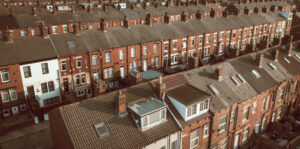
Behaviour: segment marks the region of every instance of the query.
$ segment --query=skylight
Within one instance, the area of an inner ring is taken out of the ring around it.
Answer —
[[[67,44],[69,48],[74,48],[75,46],[75,45],[74,41],[67,41]]]
[[[242,83],[246,83],[246,81],[244,77],[240,74],[237,74],[238,78],[240,79]]]
[[[212,84],[210,84],[209,87],[214,93],[214,94],[218,95],[216,94],[219,94],[219,92],[216,87]]]
[[[240,83],[235,76],[231,76],[231,78],[236,85],[239,86],[240,84]]]
[[[256,78],[260,78],[261,76],[257,71],[253,69],[251,72],[255,75]]]
[[[300,56],[296,54],[295,53],[295,57],[299,60],[300,60]]]
[[[270,63],[269,62],[269,66],[274,70],[277,70],[277,68],[274,64]]]
[[[102,122],[100,123],[95,125],[96,130],[100,138],[101,137],[108,136],[109,134],[108,130],[104,123]]]
[[[290,64],[290,61],[286,58],[284,58],[285,61],[289,64]]]

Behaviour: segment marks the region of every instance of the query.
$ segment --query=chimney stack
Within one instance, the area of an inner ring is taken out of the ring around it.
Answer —
[[[197,10],[196,14],[196,18],[199,19],[201,19],[201,15],[200,10]]]
[[[119,115],[124,114],[128,111],[126,111],[126,106],[127,102],[126,99],[126,95],[122,93],[122,90],[119,90],[117,93],[116,97],[115,95],[115,100],[114,105]]]
[[[227,19],[228,13],[227,11],[223,11],[222,15],[225,19],[226,17]]]
[[[185,12],[183,10],[181,16],[181,21],[186,22],[187,21]]]
[[[158,1],[155,5],[155,8],[159,8],[160,7],[160,3]]]
[[[128,21],[126,16],[124,16],[123,23],[125,28],[130,28]]]
[[[15,11],[14,13],[13,7],[10,7],[11,16],[15,16]]]
[[[72,6],[72,13],[76,13],[75,8],[76,7]]]
[[[249,8],[248,10],[247,5],[244,9],[244,14],[247,15],[249,14]]]
[[[273,57],[275,62],[279,61],[278,60],[279,54],[279,49],[276,49],[276,50],[272,52],[272,57]]]
[[[41,23],[41,29],[42,33],[41,33],[43,37],[44,38],[48,38],[49,37],[48,33],[48,29],[45,25],[43,21]]]
[[[104,3],[102,7],[102,8],[104,12],[107,12],[108,9],[106,5]]]
[[[258,64],[259,68],[262,68],[264,56],[263,54],[257,54],[256,57],[256,63]]]
[[[93,10],[92,9],[92,5],[89,5],[88,10],[89,13],[91,14]]]
[[[5,33],[4,32],[4,37],[8,44],[9,43],[13,43],[13,39],[14,41],[13,37],[14,39],[13,33],[14,32],[7,27],[9,26],[6,26]]]
[[[57,14],[57,10],[55,6],[53,6],[53,13],[56,14]]]
[[[36,9],[33,5],[32,10],[33,16],[37,16],[37,7]]]
[[[157,90],[157,94],[160,100],[161,99],[162,99],[163,94],[166,92],[166,84],[162,82],[162,76],[159,76],[159,79],[157,85],[156,83]]]
[[[218,80],[218,81],[222,81],[223,79],[223,69],[221,68],[216,68],[215,70],[215,74]]]
[[[211,9],[210,13],[210,17],[215,18],[216,14],[215,16],[215,11],[212,7]]]
[[[152,20],[151,22],[152,18],[151,20],[151,14],[149,12],[146,17],[146,24],[150,26],[152,26]]]
[[[80,23],[76,23],[78,24],[75,24],[75,35],[78,36],[80,35]]]
[[[164,21],[164,23],[170,24],[170,20],[167,12],[165,12]]]

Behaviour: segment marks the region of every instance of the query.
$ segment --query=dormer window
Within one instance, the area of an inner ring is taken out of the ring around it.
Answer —
[[[133,114],[132,115],[137,123],[137,124],[141,129],[142,131],[153,127],[165,121],[166,121],[167,115],[166,116],[167,109],[167,105],[166,105],[161,101],[153,97],[148,97],[150,98],[144,98],[142,99],[128,104],[128,107]]]

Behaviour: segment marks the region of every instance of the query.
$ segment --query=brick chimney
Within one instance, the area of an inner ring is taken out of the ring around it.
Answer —
[[[125,28],[130,28],[130,25],[129,24],[126,16],[124,16],[123,23]]]
[[[57,9],[54,4],[53,9],[53,14],[57,14]]]
[[[15,16],[15,10],[14,12],[13,7],[10,7],[11,16]]]
[[[89,13],[91,14],[93,10],[92,9],[92,5],[89,5],[88,10]]]
[[[266,13],[267,12],[267,8],[265,6],[262,8],[262,12]]]
[[[150,26],[152,26],[152,20],[151,22],[152,18],[151,20],[151,15],[152,14],[148,13],[145,19],[146,20],[146,24]]]
[[[258,13],[259,11],[257,7],[254,8],[254,13]]]
[[[216,68],[215,70],[215,74],[218,80],[218,81],[222,81],[223,79],[223,69],[221,68]]]
[[[49,37],[48,33],[48,29],[45,25],[43,21],[41,23],[41,29],[42,33],[40,34],[44,37],[42,38],[48,38]]]
[[[167,12],[165,12],[164,21],[164,23],[170,24],[170,19]]]
[[[72,13],[76,13],[75,7],[73,5],[72,8]]]
[[[126,99],[126,95],[122,93],[122,90],[120,90],[117,92],[117,96],[116,94],[114,104],[116,111],[117,111],[119,115],[127,113],[126,112],[126,107],[127,103]]]
[[[247,15],[249,14],[249,8],[248,10],[247,5],[244,9],[244,14]]]
[[[187,20],[186,15],[184,11],[182,11],[181,16],[181,21],[186,22]]]
[[[161,99],[162,99],[163,94],[166,92],[166,84],[162,82],[162,76],[159,76],[158,81],[156,85],[157,90],[157,94],[160,100]]]
[[[223,11],[222,16],[225,18],[229,17],[228,16],[228,12],[227,11]]]
[[[80,35],[80,23],[74,24],[75,26],[75,35],[78,36]]]
[[[196,15],[195,13],[196,19],[200,19],[199,20],[202,18],[202,13],[201,15],[200,10],[197,10]]]
[[[256,62],[260,69],[261,68],[262,68],[264,56],[263,54],[257,54],[256,57]]]
[[[106,23],[104,19],[102,18],[101,17],[100,24],[100,30],[105,31],[103,32],[107,31],[107,28],[105,23]]]
[[[37,16],[37,8],[33,7],[32,6],[32,10],[33,16]]]
[[[4,37],[8,44],[9,43],[13,43],[14,38],[13,31],[14,30],[10,30],[8,27],[7,25],[4,33]]]
[[[210,17],[215,18],[216,16],[216,14],[214,13],[216,13],[214,9],[212,8],[211,7],[210,16]]]
[[[272,52],[272,56],[275,62],[279,61],[278,60],[279,54],[279,49],[276,49],[276,50]]]
[[[102,6],[103,11],[106,12],[107,12],[108,9],[106,5],[104,3]]]
[[[156,3],[155,4],[155,8],[159,8],[160,7],[160,3],[158,2]]]
[[[197,54],[196,54],[192,57],[188,57],[188,68],[191,69],[197,68],[199,66],[199,62]]]

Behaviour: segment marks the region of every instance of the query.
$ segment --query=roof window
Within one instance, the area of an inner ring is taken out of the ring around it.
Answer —
[[[277,68],[274,64],[270,63],[269,62],[269,66],[274,70],[277,70]]]
[[[219,92],[216,87],[212,84],[210,84],[209,87],[214,93],[214,94],[218,95],[216,94],[219,94]]]
[[[240,74],[237,74],[237,76],[241,81],[242,83],[246,83],[246,81],[244,77]]]
[[[254,74],[256,78],[260,78],[261,76],[257,71],[253,69],[251,72],[253,73],[251,74]]]
[[[96,130],[99,136],[100,137],[104,137],[109,135],[108,129],[107,128],[104,122],[102,122],[100,123],[95,125]]]
[[[292,63],[286,58],[283,59],[289,64]]]
[[[236,85],[239,86],[240,84],[240,83],[236,77],[235,76],[231,76],[231,78]]]

